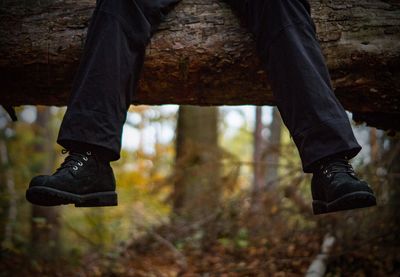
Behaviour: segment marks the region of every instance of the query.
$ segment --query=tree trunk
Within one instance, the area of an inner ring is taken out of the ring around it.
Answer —
[[[379,161],[380,157],[379,154],[380,152],[378,138],[377,130],[375,128],[371,128],[369,131],[369,135],[370,153],[371,164],[375,164]]]
[[[235,105],[239,104],[270,105],[274,102],[251,37],[240,24],[226,3],[219,0],[184,0],[167,17],[147,49],[147,57],[139,90],[134,97],[134,103],[153,104]],[[400,91],[399,67],[400,63],[400,5],[399,1],[359,0],[338,1],[324,0],[310,0],[322,47],[332,74],[335,92],[347,110],[354,112],[355,118],[381,128],[400,129]],[[9,4],[2,11],[0,19],[0,83],[4,93],[0,93],[0,103],[14,105],[29,104],[66,105],[72,78],[77,67],[87,28],[89,18],[94,6],[94,0],[65,0],[48,6],[28,9]]]
[[[179,110],[178,119],[176,145],[176,177],[174,193],[174,210],[177,215],[189,222],[194,222],[202,220],[215,213],[218,209],[221,195],[220,176],[220,155],[218,147],[218,134],[217,129],[218,109],[215,107],[203,107],[181,106]]]
[[[255,126],[253,136],[253,183],[252,194],[251,211],[254,213],[258,213],[262,208],[262,192],[265,187],[264,176],[265,171],[264,168],[263,151],[265,147],[265,142],[262,136],[262,132],[264,128],[262,121],[263,114],[261,106],[257,106],[255,110]]]
[[[31,245],[34,253],[37,258],[52,259],[59,249],[59,213],[60,211],[58,207],[41,207],[43,206],[32,205],[31,218]],[[43,167],[43,174],[52,174],[55,161],[54,149],[52,148],[54,136],[51,127],[51,117],[50,108],[40,107],[37,111],[37,118],[36,123],[37,129],[37,137],[41,139],[35,147],[38,153],[42,153]]]
[[[263,166],[262,161],[263,163],[263,151],[265,147],[265,142],[263,139],[262,132],[264,128],[262,121],[263,113],[261,106],[257,106],[255,110],[255,125],[253,137],[253,150],[254,172],[253,187],[256,192],[260,192],[265,185],[264,183]]]
[[[265,182],[267,190],[272,190],[276,188],[277,184],[280,155],[281,149],[281,141],[282,121],[278,109],[274,107],[273,111],[272,120],[270,127],[270,134],[265,153],[266,168],[265,173]]]
[[[388,184],[387,188],[388,192],[388,201],[387,206],[390,207],[390,211],[393,224],[392,231],[397,234],[400,232],[400,215],[399,211],[400,207],[400,188],[399,184],[400,176],[400,139],[396,138],[392,138],[389,142],[390,144],[385,156],[385,163],[388,170],[387,174]]]
[[[4,168],[4,177],[7,190],[8,202],[7,213],[8,211],[6,221],[4,225],[4,237],[1,246],[8,248],[13,248],[13,237],[14,229],[17,217],[17,195],[16,193],[13,172],[9,159],[9,154],[5,140],[0,139],[0,161],[1,163],[0,167]]]

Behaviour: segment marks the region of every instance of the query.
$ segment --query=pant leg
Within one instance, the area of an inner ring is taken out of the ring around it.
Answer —
[[[318,41],[315,32],[315,26],[310,14],[310,6],[307,0],[226,0],[238,14],[255,37],[259,53],[270,80],[277,106],[288,129],[298,149],[302,161],[303,171],[312,172],[315,162],[326,157],[340,153],[351,158],[358,154],[361,149],[354,136],[346,113],[333,92],[329,73]]]
[[[73,144],[83,143],[99,147],[105,151],[110,160],[117,160],[120,156],[122,129],[126,118],[126,114],[131,102],[132,95],[137,86],[145,54],[145,49],[152,35],[168,11],[178,0],[98,0],[88,31],[82,59],[73,86],[68,106],[61,125],[57,141],[60,145],[69,150]]]

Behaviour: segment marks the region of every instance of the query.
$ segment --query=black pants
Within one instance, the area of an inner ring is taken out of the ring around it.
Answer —
[[[330,77],[315,34],[315,27],[310,15],[310,7],[307,0],[224,0],[229,3],[254,36],[261,59],[269,77],[280,113],[299,151],[304,171],[310,173],[316,161],[331,155],[341,153],[345,154],[350,158],[354,157],[361,149],[354,136],[346,113],[334,94],[330,82]],[[118,160],[120,155],[122,130],[131,101],[132,93],[136,88],[143,64],[146,46],[167,12],[178,0],[98,0],[88,32],[85,48],[80,67],[73,85],[73,89],[69,104],[61,126],[57,142],[67,149],[78,142],[94,145],[106,150],[110,160]]]

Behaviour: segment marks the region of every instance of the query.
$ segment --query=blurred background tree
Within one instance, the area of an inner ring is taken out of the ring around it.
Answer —
[[[59,231],[60,226],[59,217],[60,210],[59,207],[44,207],[33,205],[31,212],[31,250],[38,259],[52,259],[56,257],[60,248]],[[38,107],[34,129],[35,138],[37,138],[33,146],[34,153],[41,155],[40,160],[41,166],[40,171],[44,174],[52,174],[56,163],[56,157],[54,154],[54,144],[55,136],[52,121],[51,109],[47,107]]]
[[[220,166],[220,157],[221,155],[218,144],[218,107],[213,107],[205,108],[190,106],[180,106],[178,113],[178,118],[176,134],[175,180],[173,202],[174,212],[180,219],[185,221],[185,224],[199,222],[217,213],[220,206],[221,197]],[[207,224],[204,235],[209,239],[215,239],[215,234],[213,234],[215,229],[214,220],[210,220]]]

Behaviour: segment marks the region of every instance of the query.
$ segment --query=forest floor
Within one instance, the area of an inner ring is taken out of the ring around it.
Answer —
[[[117,252],[108,254],[90,253],[73,266],[69,261],[35,262],[24,255],[17,255],[3,252],[0,268],[0,276],[122,276],[158,276],[162,277],[177,276],[304,276],[311,263],[320,252],[321,244],[323,237],[318,233],[311,231],[307,232],[295,232],[281,237],[277,236],[271,239],[263,238],[247,242],[238,240],[220,240],[202,247],[193,247],[194,243],[179,249],[159,235],[146,237],[139,242],[127,246]],[[329,259],[327,276],[400,276],[400,253],[396,244],[389,245],[387,241],[396,240],[394,236],[385,238],[380,237],[375,241],[346,247],[342,245],[334,247]]]

